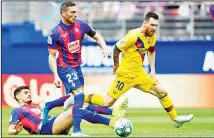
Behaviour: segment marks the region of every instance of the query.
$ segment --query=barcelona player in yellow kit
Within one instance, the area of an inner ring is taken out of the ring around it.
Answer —
[[[108,107],[112,106],[119,97],[127,91],[132,88],[136,88],[142,91],[152,94],[158,98],[162,106],[167,112],[173,121],[175,127],[180,127],[184,123],[191,121],[193,118],[193,114],[187,115],[182,115],[178,116],[171,100],[168,95],[166,91],[160,84],[157,80],[155,74],[155,54],[156,34],[155,34],[158,23],[158,17],[157,13],[150,12],[146,14],[145,19],[143,25],[139,28],[131,30],[127,33],[125,37],[118,41],[115,46],[113,54],[114,64],[113,72],[117,74],[109,90],[108,94],[104,96],[99,94],[85,95],[85,102],[96,104],[103,106]],[[148,57],[151,70],[150,75],[145,71],[142,66],[144,58],[146,52],[148,52]],[[122,52],[122,59],[120,64],[119,62],[119,56]]]

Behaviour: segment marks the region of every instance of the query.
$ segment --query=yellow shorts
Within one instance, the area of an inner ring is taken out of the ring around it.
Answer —
[[[156,84],[159,82],[155,82],[143,69],[140,73],[139,71],[139,76],[138,76],[134,78],[130,78],[124,77],[118,74],[117,73],[116,77],[111,85],[111,86],[109,90],[108,95],[115,99],[118,99],[120,96],[133,87],[145,92],[148,92],[154,84]]]

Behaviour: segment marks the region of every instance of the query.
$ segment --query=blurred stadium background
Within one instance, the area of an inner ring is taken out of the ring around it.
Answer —
[[[116,41],[125,35],[127,31],[141,26],[145,14],[149,11],[157,12],[160,17],[157,33],[156,71],[158,79],[168,92],[178,110],[179,113],[194,113],[196,116],[192,123],[179,130],[173,128],[167,115],[155,97],[138,91],[134,89],[129,90],[124,96],[129,97],[129,101],[128,117],[133,123],[135,128],[132,136],[214,136],[214,50],[214,2],[209,1],[193,2],[175,2],[171,1],[159,2],[127,2],[78,2],[76,3],[79,8],[79,18],[86,21],[98,32],[103,36],[107,43],[109,50],[111,50]],[[2,4],[2,103],[2,136],[6,135],[11,108],[18,106],[13,97],[13,90],[18,86],[26,84],[30,86],[32,93],[34,103],[40,103],[46,100],[54,99],[64,94],[64,88],[57,90],[53,84],[53,77],[48,65],[48,53],[46,43],[48,34],[51,28],[55,26],[60,20],[59,6],[63,2],[9,2],[3,1]],[[83,42],[83,69],[85,76],[85,93],[106,93],[113,79],[112,70],[112,58],[102,58],[101,54],[101,50],[93,40],[86,36]],[[88,129],[84,130],[92,135],[115,136],[110,128],[103,130],[101,125],[96,126],[84,123]],[[149,72],[149,66],[146,58],[143,67]],[[59,109],[52,114],[58,113],[62,109]]]

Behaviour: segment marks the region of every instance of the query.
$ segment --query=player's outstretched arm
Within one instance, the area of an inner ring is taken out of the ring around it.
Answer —
[[[18,111],[18,109],[13,109],[11,113],[10,121],[8,131],[8,135],[15,135],[22,131],[23,127],[22,123],[20,121],[20,117]]]
[[[23,126],[21,122],[16,123],[18,124],[9,125],[8,131],[8,135],[16,135],[20,132],[22,131]]]
[[[97,43],[98,43],[103,50],[103,55],[104,57],[112,55],[108,52],[108,51],[105,41],[101,35],[97,33],[92,37]]]

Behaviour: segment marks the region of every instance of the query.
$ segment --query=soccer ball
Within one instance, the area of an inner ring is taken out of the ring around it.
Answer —
[[[125,118],[122,118],[120,119],[115,123],[114,130],[118,136],[123,137],[127,137],[128,136],[132,133],[133,129],[133,125],[132,125],[131,121]]]

